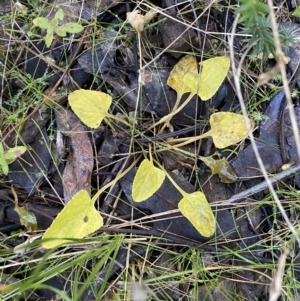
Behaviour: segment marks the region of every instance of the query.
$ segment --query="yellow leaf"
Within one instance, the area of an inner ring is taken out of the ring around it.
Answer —
[[[196,72],[190,71],[183,78],[183,82],[189,87],[191,91],[193,91],[198,94],[202,101],[207,100],[214,96],[214,95],[218,90],[225,78],[228,72],[230,65],[230,58],[223,56],[221,57],[217,57],[203,61],[201,64],[202,65],[202,69],[199,77]]]
[[[212,137],[214,143],[217,148],[225,148],[229,146],[237,143],[243,140],[248,137],[248,132],[246,124],[242,115],[230,112],[218,112],[211,115],[210,120],[211,129],[207,132],[201,135],[192,137],[184,138],[179,138],[172,141],[178,142],[173,147],[179,147],[207,137]],[[248,119],[250,123],[250,130],[253,131],[255,124],[251,119]]]
[[[37,222],[35,214],[30,211],[27,208],[23,207],[19,207],[16,203],[15,205],[14,212],[15,210],[18,214],[20,219],[20,224],[26,227],[27,231],[31,232],[35,232],[37,229]]]
[[[170,73],[169,78],[168,76],[167,84],[171,87],[180,95],[185,93],[192,92],[193,89],[186,85],[183,81],[184,76],[190,72],[197,74],[198,74],[197,62],[195,58],[194,57],[190,55],[186,55],[175,65]]]
[[[203,138],[208,136],[212,136],[213,142],[217,148],[224,148],[239,142],[244,139],[247,138],[248,134],[247,128],[244,119],[243,115],[238,114],[230,112],[218,112],[211,115],[210,120],[211,129],[207,132],[198,138]],[[252,127],[254,126],[253,122],[250,120]]]
[[[28,232],[35,232],[37,229],[37,222],[35,214],[28,210],[27,208],[23,207],[19,207],[18,197],[15,191],[13,186],[11,186],[11,190],[13,195],[14,195],[15,205],[14,210],[19,216],[21,225],[25,226]]]
[[[74,112],[83,123],[91,128],[97,128],[108,113],[107,113],[112,101],[111,96],[105,93],[97,91],[85,90],[81,89],[73,92],[69,94],[68,99],[71,107]]]
[[[183,82],[192,94],[198,94],[199,96],[200,86],[200,78],[198,73],[196,73],[188,72],[183,78]]]
[[[67,204],[64,208],[58,215],[51,225],[46,231],[42,238],[44,239],[42,244],[44,248],[49,249],[54,248],[60,245],[70,242],[70,239],[81,239],[99,229],[103,224],[103,220],[101,216],[94,206],[94,201],[92,201],[88,193],[84,190],[80,190]]]
[[[216,222],[215,217],[210,206],[207,201],[205,195],[201,192],[198,191],[191,194],[185,194],[183,198],[179,201],[178,207],[180,211],[192,224],[202,236],[207,237],[211,237],[215,233],[216,227]]]
[[[162,184],[164,180],[165,176],[164,172],[160,169],[155,167],[152,162],[145,158],[139,167],[139,168],[136,174],[133,182],[132,193],[132,197],[135,202],[142,202],[150,197],[159,189]]]

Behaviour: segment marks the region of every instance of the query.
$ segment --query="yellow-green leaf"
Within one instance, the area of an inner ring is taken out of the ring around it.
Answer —
[[[43,247],[47,249],[54,248],[60,245],[70,242],[70,239],[81,239],[99,229],[103,224],[103,219],[99,213],[94,207],[94,203],[87,192],[84,190],[80,190],[67,204],[64,208],[58,215],[51,225],[47,230],[43,236]]]
[[[230,112],[218,112],[211,115],[210,119],[210,123],[211,129],[199,137],[197,138],[203,138],[209,136],[211,136],[216,147],[219,148],[224,148],[239,142],[244,139],[248,137],[248,132],[246,124],[243,115],[238,114]],[[253,129],[254,123],[250,120],[249,120]]]
[[[63,30],[61,31],[66,32],[74,34],[79,33],[84,30],[84,28],[81,24],[74,22],[69,22],[67,23],[66,23],[60,26],[60,30]]]
[[[300,6],[298,6],[294,12],[293,11],[292,15],[298,18],[300,18]]]
[[[230,65],[230,58],[223,56],[221,57],[217,57],[203,61],[201,64],[202,68],[200,75],[200,77],[197,73],[190,70],[182,79],[185,85],[187,85],[190,89],[192,91],[198,94],[202,101],[209,100],[216,93],[224,80],[228,72]]]
[[[64,17],[64,13],[62,9],[60,7],[57,12],[56,11],[54,19],[56,19],[60,21],[62,21]]]
[[[11,148],[5,153],[4,157],[7,164],[11,164],[12,163],[23,154],[27,151],[26,147],[22,146],[17,146],[12,148]]]
[[[205,196],[202,192],[198,191],[191,194],[185,194],[183,198],[179,201],[178,207],[180,211],[192,224],[202,236],[207,237],[211,237],[215,233],[216,227],[216,222],[215,217],[210,206],[207,201]]]
[[[58,36],[63,37],[65,37],[67,34],[66,30],[65,32],[64,29],[61,27],[57,27],[55,28],[55,32]]]
[[[192,92],[193,89],[192,89],[183,82],[183,79],[186,74],[190,72],[197,74],[198,74],[198,70],[197,63],[196,59],[192,56],[190,55],[186,55],[175,65],[170,73],[169,78],[168,76],[167,84],[171,87],[180,95],[185,93]]]
[[[163,182],[165,177],[165,173],[160,169],[155,167],[151,161],[145,158],[139,167],[134,179],[133,183],[132,192],[132,197],[135,202],[142,202],[150,197],[159,189]]]
[[[217,160],[218,159],[213,159],[214,155],[207,157],[205,157],[199,156],[199,159],[203,161],[211,170],[212,174],[218,174],[222,183],[233,183],[237,181],[237,176],[234,170],[225,157]]]
[[[23,207],[19,207],[18,204],[15,204],[14,212],[15,211],[18,213],[20,220],[21,225],[25,226],[28,232],[35,232],[37,229],[37,222],[35,214],[29,211],[27,208]]]
[[[9,171],[8,165],[4,159],[0,157],[0,173],[1,175],[1,171],[4,175],[8,175],[8,171]]]
[[[86,90],[78,90],[73,92],[68,95],[69,103],[71,107],[74,112],[83,123],[92,128],[97,128],[106,116],[109,108],[111,104],[112,100],[111,96],[105,93],[97,91]]]
[[[2,171],[4,175],[7,175],[8,173],[8,165],[5,159],[5,156],[3,144],[1,142],[0,140],[0,175]]]
[[[53,30],[53,28],[48,28],[47,33],[44,39],[45,39],[45,43],[47,47],[50,47],[52,43],[54,37],[52,32],[51,34],[50,31],[51,30]]]
[[[48,19],[41,17],[39,17],[32,20],[33,24],[41,28],[42,29],[46,29],[51,26],[50,21]]]
[[[15,210],[19,216],[21,225],[23,225],[26,227],[27,231],[34,232],[37,230],[37,221],[35,216],[34,213],[30,212],[27,208],[23,207],[19,207],[18,198],[13,186],[11,186],[11,189],[14,196],[15,202],[14,212]]]

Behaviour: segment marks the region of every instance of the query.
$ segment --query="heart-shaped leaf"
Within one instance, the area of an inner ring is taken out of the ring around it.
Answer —
[[[139,167],[139,168],[136,174],[133,182],[132,193],[132,197],[135,202],[141,202],[147,199],[153,195],[161,186],[165,178],[165,173],[160,169],[155,167],[151,161],[145,158]]]
[[[238,114],[230,112],[218,112],[211,115],[210,120],[211,129],[207,132],[201,135],[192,137],[174,139],[173,141],[177,143],[174,147],[179,147],[207,137],[212,137],[214,143],[217,148],[224,148],[237,143],[243,140],[248,137],[248,132],[246,123],[244,119],[243,115]],[[250,125],[250,130],[253,130],[255,125],[253,121],[249,119]],[[179,144],[178,142],[183,142]]]
[[[175,65],[170,73],[169,78],[168,76],[167,84],[174,89],[177,93],[177,94],[181,95],[185,93],[191,92],[194,90],[190,86],[186,85],[183,81],[184,76],[190,72],[197,74],[198,74],[198,70],[196,58],[190,55],[186,55]]]
[[[238,114],[230,112],[218,112],[211,115],[210,120],[210,124],[211,128],[209,131],[198,137],[198,139],[206,137],[211,136],[216,147],[219,148],[224,148],[239,142],[248,137],[248,132],[246,124],[243,115]],[[254,123],[250,120],[252,128],[254,127]]]
[[[230,58],[223,56],[221,57],[217,57],[206,60],[201,63],[202,67],[201,73],[199,77],[198,72],[193,72],[191,69],[182,79],[185,85],[188,86],[192,93],[198,94],[202,101],[208,100],[213,97],[218,90],[225,78],[228,72],[230,65]]]
[[[112,102],[111,96],[105,93],[97,91],[85,90],[81,89],[70,93],[68,97],[69,103],[71,107],[74,112],[83,123],[92,128],[97,128],[106,116],[109,108]]]
[[[103,224],[103,219],[99,213],[94,206],[94,201],[90,197],[86,190],[80,190],[67,204],[64,208],[58,215],[51,225],[47,230],[43,236],[43,247],[47,249],[54,248],[60,245],[70,242],[70,239],[81,239],[99,229]]]
[[[178,207],[180,211],[192,224],[202,236],[207,237],[211,237],[215,233],[216,227],[216,222],[215,217],[210,206],[207,201],[205,196],[202,192],[198,191],[190,194],[185,194],[183,198],[179,201]]]

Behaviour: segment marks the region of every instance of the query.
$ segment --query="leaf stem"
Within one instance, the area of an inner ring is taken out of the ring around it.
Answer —
[[[124,120],[123,119],[111,114],[107,113],[106,116],[108,118],[110,118],[122,123],[130,128],[131,128],[131,124]]]
[[[117,175],[115,179],[108,183],[104,186],[96,193],[92,199],[93,203],[94,201],[95,203],[98,198],[105,190],[113,185],[128,173],[136,164],[140,158],[139,156],[130,166],[121,173]]]
[[[168,178],[174,187],[181,193],[184,198],[187,194],[174,180],[165,169],[157,160],[154,160],[155,162],[165,174]]]
[[[183,95],[182,94],[178,94],[174,108],[173,107],[172,112],[167,115],[163,117],[158,121],[149,127],[149,129],[153,128],[158,125],[165,122],[165,124],[163,128],[159,131],[161,132],[166,126],[169,127],[170,120],[171,120],[173,116],[180,112],[190,101],[193,97],[194,97],[195,93],[191,93],[187,99],[178,107],[178,105]]]
[[[203,138],[209,137],[211,136],[211,132],[209,130],[208,132],[195,137],[191,137],[185,138],[175,139],[170,142],[180,142],[181,140],[181,143],[173,145],[168,144],[164,146],[167,148],[156,150],[156,152],[159,152],[174,149],[181,147],[194,142]]]
[[[18,208],[19,207],[18,202],[18,197],[14,189],[13,185],[11,185],[11,190],[14,197],[15,203],[15,208]]]

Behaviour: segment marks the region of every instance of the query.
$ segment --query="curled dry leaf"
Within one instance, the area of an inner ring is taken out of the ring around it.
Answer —
[[[19,13],[25,15],[26,15],[28,11],[28,8],[26,6],[22,4],[18,1],[16,1],[13,6],[13,11],[17,12],[15,13]]]
[[[41,237],[41,234],[36,234],[38,235],[31,236],[26,239],[26,241],[18,245],[13,249],[14,253],[18,256],[23,256],[29,252],[32,251],[32,247],[31,245],[33,242]]]
[[[156,12],[153,10],[148,11],[145,15],[141,15],[139,10],[135,10],[135,11],[127,13],[127,19],[131,26],[138,32],[142,32],[146,23],[150,22],[156,15]]]
[[[205,163],[211,170],[212,174],[218,174],[222,183],[233,183],[237,181],[237,176],[234,170],[229,163],[226,158],[222,158],[218,160],[214,159],[213,156],[205,157],[199,156],[199,159]]]
[[[278,260],[278,265],[277,270],[274,276],[273,277],[272,282],[269,288],[269,301],[277,301],[279,298],[282,292],[282,285],[286,263],[287,258],[290,253],[290,249],[288,247],[284,246],[283,247],[283,251]]]

